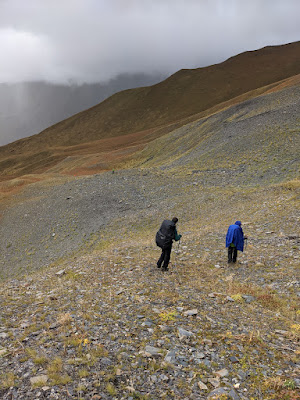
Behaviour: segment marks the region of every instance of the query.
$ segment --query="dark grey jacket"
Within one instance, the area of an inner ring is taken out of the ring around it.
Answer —
[[[173,221],[169,220],[164,220],[159,230],[156,235],[156,244],[163,249],[164,248],[171,247],[172,245],[172,241],[175,240],[180,240],[177,237],[176,225]]]

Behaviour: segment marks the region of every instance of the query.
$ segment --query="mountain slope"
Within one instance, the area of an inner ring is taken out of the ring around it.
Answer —
[[[246,178],[248,183],[261,183],[279,182],[285,179],[292,179],[299,174],[300,160],[299,152],[300,148],[300,119],[298,113],[300,106],[300,81],[296,84],[278,91],[268,93],[232,106],[211,116],[190,123],[148,144],[145,149],[133,157],[131,165],[147,167],[157,166],[165,171],[176,171],[176,173],[192,171],[203,185],[202,179],[207,179],[210,175],[215,181],[217,177],[225,182],[230,178],[232,183],[244,184]]]
[[[37,133],[56,123],[65,119],[81,111],[89,108],[99,103],[110,96],[115,93],[129,88],[152,85],[162,80],[165,76],[157,75],[133,74],[135,75],[124,74],[118,76],[106,83],[84,84],[79,85],[73,84],[53,84],[45,82],[24,82],[12,84],[0,84],[0,146]]]
[[[202,119],[192,122],[150,142],[145,148],[134,152],[121,171],[100,174],[72,179],[65,176],[56,181],[52,176],[63,169],[72,168],[75,156],[70,157],[53,167],[42,177],[46,182],[38,182],[32,185],[15,199],[19,204],[15,207],[4,209],[0,227],[0,236],[6,239],[0,245],[0,252],[3,258],[3,264],[11,273],[16,265],[21,269],[25,268],[28,262],[33,266],[38,266],[41,259],[46,258],[47,262],[53,262],[58,258],[77,251],[85,241],[90,242],[96,232],[100,231],[124,216],[129,220],[139,217],[142,222],[146,207],[155,214],[173,207],[183,215],[187,212],[185,203],[190,202],[193,197],[197,203],[197,189],[205,192],[217,187],[226,189],[230,187],[252,189],[258,186],[267,189],[270,184],[284,184],[299,178],[300,121],[298,113],[300,106],[300,84],[287,88],[251,99]],[[186,188],[195,185],[195,194],[187,196]],[[0,185],[2,191],[14,184],[13,180]],[[195,213],[192,202],[186,218],[190,219]],[[19,186],[26,177],[16,180],[15,184]],[[32,179],[39,180],[35,174]],[[40,243],[33,247],[31,243]],[[54,240],[50,234],[55,233]],[[291,211],[290,216],[295,214]]]
[[[3,400],[40,398],[73,399],[162,399],[299,400],[299,281],[300,217],[299,212],[300,84],[298,75],[248,92],[160,129],[153,129],[52,150],[51,135],[47,146],[35,147],[34,142],[24,141],[24,154],[2,160],[1,168],[7,168],[5,173],[40,172],[49,161],[47,173],[26,176],[1,183],[3,189],[31,179],[39,180],[10,198],[8,203],[0,202],[0,301],[3,311],[0,321],[0,396]],[[174,243],[169,271],[163,274],[156,266],[160,251],[153,239],[162,219],[179,217],[178,232],[183,235],[180,244]],[[249,242],[234,264],[228,264],[225,243],[226,229],[236,220],[241,220]],[[94,173],[112,162],[119,162],[123,169],[76,177],[67,176],[67,172],[74,174],[79,165]],[[20,142],[3,149],[18,153]]]
[[[269,399],[298,400],[299,386],[299,265],[299,203],[300,187],[294,166],[299,145],[299,85],[246,101],[208,117],[191,123],[153,141],[130,161],[139,167],[52,182],[37,182],[15,196],[3,213],[0,228],[0,294],[3,311],[0,330],[0,396],[5,400],[15,398],[104,399],[125,398],[212,399],[214,395],[228,400]],[[155,267],[160,251],[153,241],[162,219],[179,217],[178,231],[183,234],[181,245],[174,244],[169,272],[163,273]],[[227,226],[239,218],[249,242],[236,264],[227,264],[225,238]],[[256,173],[263,167],[269,170],[263,179]]]
[[[217,65],[201,69],[180,71],[161,83],[150,87],[134,89],[118,93],[96,106],[51,127],[37,135],[0,147],[0,181],[9,180],[29,174],[40,174],[49,171],[72,174],[93,173],[113,168],[118,165],[147,143],[189,122],[211,114],[262,94],[299,84],[299,76],[294,74],[300,70],[300,41],[282,46],[268,47],[257,51],[244,53]],[[284,76],[291,76],[280,81]]]
[[[154,86],[129,90],[117,93],[95,107],[74,116],[45,130],[40,134],[19,142],[13,146],[15,151],[21,151],[38,148],[45,145],[49,147],[73,145],[88,142],[102,138],[132,133],[171,123],[208,109],[218,104],[250,91],[300,73],[300,41],[282,46],[267,47],[256,51],[243,53],[217,65],[193,70],[181,70],[166,80]]]

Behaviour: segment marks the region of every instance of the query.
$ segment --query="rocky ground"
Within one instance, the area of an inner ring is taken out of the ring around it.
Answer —
[[[182,223],[182,245],[174,244],[171,271],[164,273],[155,267],[159,251],[144,233],[121,239],[115,245],[115,237],[88,255],[73,258],[17,279],[10,279],[1,285],[0,356],[0,395],[2,399],[188,399],[299,399],[298,392],[300,386],[299,369],[299,236],[295,235],[288,236],[248,222],[243,226],[249,237],[248,247],[236,265],[227,265],[224,244],[224,235],[214,230],[197,230],[190,224],[191,231],[185,231]]]
[[[165,399],[298,400],[300,387],[299,366],[300,308],[299,251],[300,245],[299,182],[296,178],[299,165],[298,90],[287,98],[270,96],[272,102],[260,99],[247,105],[247,112],[241,107],[184,127],[152,143],[124,169],[81,178],[53,177],[30,185],[0,206],[0,396],[2,400],[73,399]],[[178,231],[183,234],[181,246],[174,245],[170,272],[164,273],[155,267],[159,252],[153,241],[162,219],[179,217]],[[240,254],[236,265],[226,264],[225,238],[227,227],[239,219],[249,240],[244,254]],[[266,111],[265,104],[272,104]]]

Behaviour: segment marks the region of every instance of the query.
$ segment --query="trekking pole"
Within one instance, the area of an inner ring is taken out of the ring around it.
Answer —
[[[244,249],[245,251],[247,247],[247,240],[249,239],[245,238],[247,239],[244,239],[245,244]]]

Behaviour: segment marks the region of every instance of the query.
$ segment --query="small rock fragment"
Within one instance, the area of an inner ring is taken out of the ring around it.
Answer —
[[[0,349],[0,357],[5,355],[7,353],[7,349],[3,348],[5,349]]]
[[[216,372],[215,371],[215,375],[220,378],[222,378],[226,377],[229,373],[230,372],[226,369],[224,368],[220,370]]]
[[[163,355],[161,350],[162,349],[151,346],[147,345],[145,348],[145,352],[148,357],[155,356],[153,357],[157,356],[161,356]]]
[[[208,378],[208,382],[212,384],[211,385],[215,387],[216,388],[218,388],[220,386],[220,382],[219,379],[213,378]]]
[[[165,357],[164,361],[171,364],[175,364],[176,360],[176,351],[174,350],[170,350]]]
[[[214,390],[208,394],[207,400],[215,400],[219,399],[222,395],[226,395],[228,392],[223,388],[219,388]]]
[[[46,384],[48,380],[48,376],[46,375],[40,375],[30,378],[30,382],[32,386],[33,385],[40,384],[38,385]]]
[[[198,314],[198,310],[196,309],[191,309],[193,310],[188,310],[183,313],[185,317],[186,316],[194,316]]]
[[[198,384],[199,389],[202,390],[208,390],[207,384],[206,386],[202,381],[199,381]]]
[[[178,329],[179,338],[180,340],[185,339],[194,335],[193,332],[188,331],[180,327]]]

